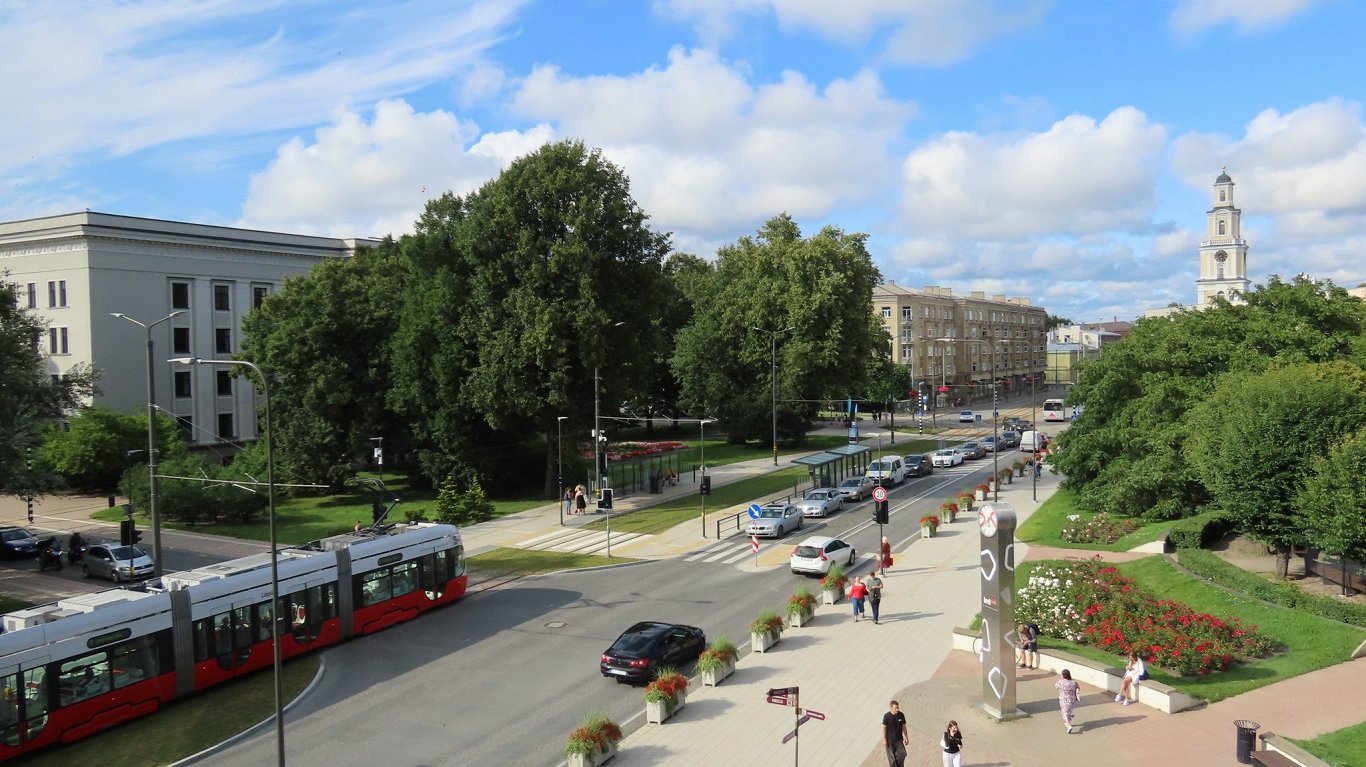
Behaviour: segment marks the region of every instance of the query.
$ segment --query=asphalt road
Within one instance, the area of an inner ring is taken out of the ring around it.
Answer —
[[[589,710],[602,710],[621,723],[643,711],[642,691],[601,677],[597,667],[599,655],[626,627],[639,620],[663,620],[701,626],[711,639],[722,633],[746,647],[750,622],[764,608],[780,609],[797,585],[817,583],[782,567],[756,572],[718,563],[688,562],[678,559],[533,577],[468,596],[460,602],[416,621],[330,649],[325,654],[326,671],[320,684],[285,717],[288,763],[301,767],[372,763],[395,767],[544,767],[562,764],[564,739]],[[918,529],[918,517],[961,488],[979,482],[992,465],[989,458],[972,462],[974,474],[937,474],[911,481],[893,492],[892,521],[885,532],[899,550]],[[865,564],[877,545],[878,527],[870,523],[871,502],[862,502],[825,521],[810,520],[803,531],[787,536],[793,545],[808,534],[836,535],[852,542]],[[199,762],[206,765],[268,764],[274,761],[273,727]]]

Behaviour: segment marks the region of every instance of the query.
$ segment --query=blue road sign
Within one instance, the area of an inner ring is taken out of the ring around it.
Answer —
[[[762,510],[761,507],[758,503],[752,503],[748,509],[748,514],[751,519],[759,519]]]

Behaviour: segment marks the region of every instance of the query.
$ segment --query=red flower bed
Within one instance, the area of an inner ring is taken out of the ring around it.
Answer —
[[[606,448],[607,460],[611,462],[615,462],[654,455],[659,455],[684,449],[688,447],[683,443],[675,441],[662,441],[660,442],[625,442],[609,444]],[[590,446],[589,448],[579,448],[579,455],[584,458],[593,458],[594,454]]]

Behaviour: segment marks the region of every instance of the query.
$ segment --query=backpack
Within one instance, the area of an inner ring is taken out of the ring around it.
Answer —
[[[1027,624],[1031,635],[1030,637],[1031,641],[1036,641],[1040,635],[1040,629],[1037,623],[1031,623]]]

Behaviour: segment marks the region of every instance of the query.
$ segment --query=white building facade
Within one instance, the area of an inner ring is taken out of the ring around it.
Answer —
[[[195,444],[203,446],[256,439],[256,386],[247,379],[231,376],[232,367],[174,365],[165,361],[171,357],[232,358],[240,347],[242,318],[289,277],[300,276],[325,259],[350,257],[358,246],[376,246],[376,240],[315,237],[87,212],[0,223],[0,272],[5,280],[18,285],[19,308],[32,309],[49,324],[46,333],[34,341],[46,356],[49,374],[59,377],[81,362],[101,371],[94,402],[125,413],[147,407],[146,330],[111,314],[120,313],[147,325],[178,311],[183,313],[152,328],[155,397],[158,410],[177,419]]]
[[[1200,247],[1200,276],[1196,284],[1197,293],[1196,306],[1203,307],[1212,303],[1215,298],[1222,297],[1232,302],[1238,302],[1251,287],[1247,275],[1247,242],[1241,237],[1241,210],[1234,205],[1234,184],[1226,169],[1222,169],[1213,187],[1213,206],[1207,213],[1207,231]]]

